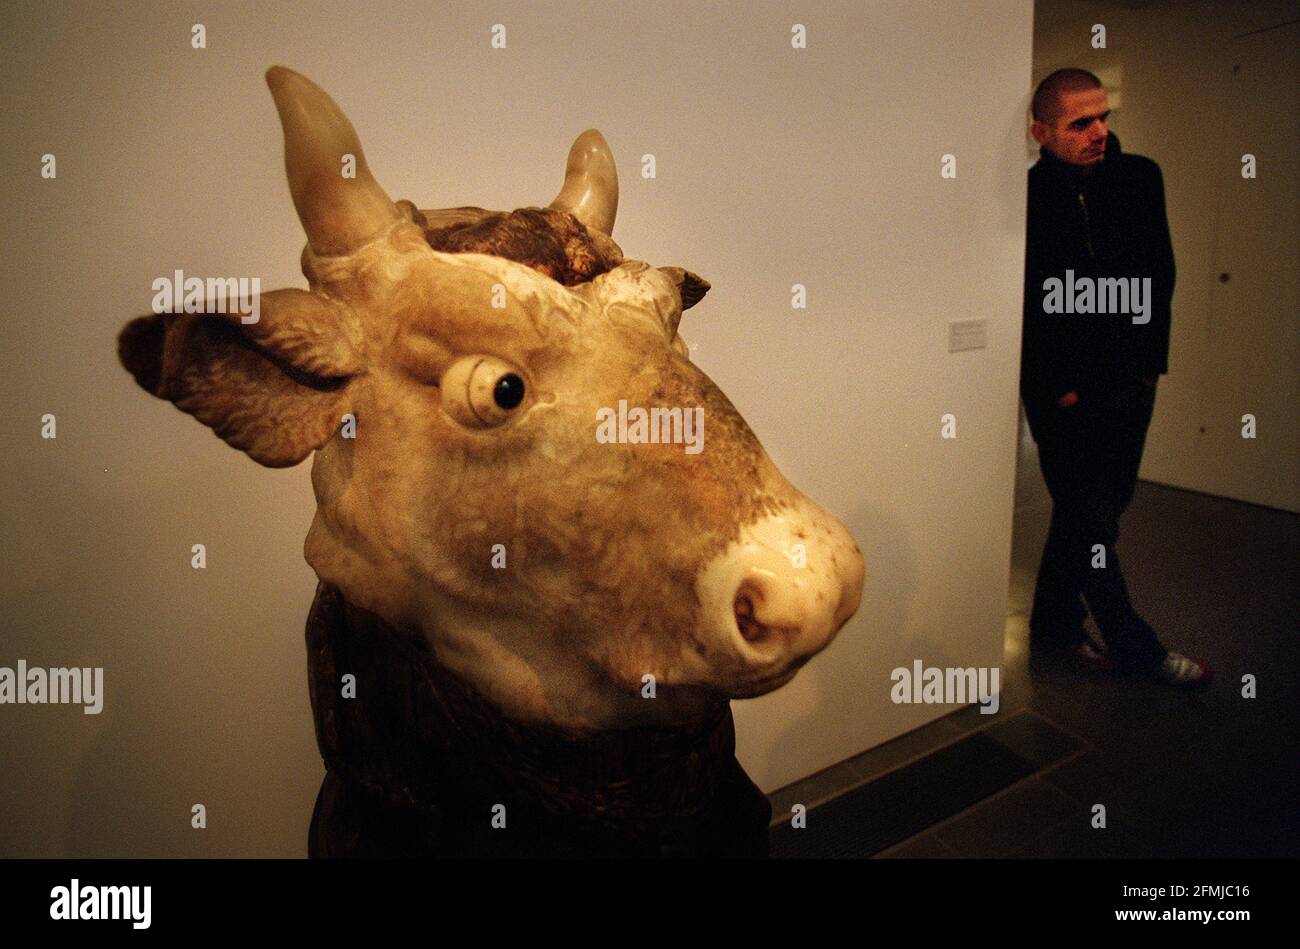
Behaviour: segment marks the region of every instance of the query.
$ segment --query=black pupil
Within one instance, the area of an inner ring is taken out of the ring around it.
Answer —
[[[507,410],[515,408],[522,402],[524,395],[524,382],[517,374],[510,373],[501,377],[497,382],[494,388],[494,400],[499,407]]]

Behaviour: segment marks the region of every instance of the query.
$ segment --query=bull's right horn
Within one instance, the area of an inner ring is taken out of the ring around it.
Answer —
[[[276,104],[284,131],[286,172],[295,207],[313,252],[320,256],[346,255],[388,230],[401,216],[396,206],[371,174],[354,128],[336,104],[319,86],[294,71],[276,65],[267,71],[266,79]],[[343,157],[350,154],[355,160],[355,178],[343,178]]]

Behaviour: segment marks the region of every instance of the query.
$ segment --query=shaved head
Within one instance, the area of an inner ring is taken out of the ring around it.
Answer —
[[[1032,98],[1031,111],[1034,120],[1052,125],[1060,116],[1062,95],[1072,93],[1102,88],[1103,84],[1098,77],[1088,71],[1075,68],[1065,68],[1053,72],[1039,83]]]

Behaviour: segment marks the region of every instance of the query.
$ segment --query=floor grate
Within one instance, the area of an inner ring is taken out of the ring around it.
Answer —
[[[1078,742],[1036,715],[1021,715],[1006,723],[970,735],[813,808],[807,815],[807,827],[795,829],[788,820],[771,829],[771,856],[778,858],[858,858],[872,856],[991,796],[1076,750]]]

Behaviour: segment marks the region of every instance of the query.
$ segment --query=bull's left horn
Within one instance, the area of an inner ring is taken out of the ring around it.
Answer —
[[[356,131],[334,101],[319,86],[294,71],[277,66],[268,69],[266,80],[275,101],[284,132],[286,170],[293,201],[313,252],[319,256],[346,255],[389,229],[402,215],[369,171]],[[343,176],[345,154],[355,157],[355,178]]]
[[[612,237],[617,210],[619,193],[617,174],[613,155],[601,132],[590,128],[577,137],[571,148],[567,160],[564,186],[548,207],[570,212],[586,226]]]

